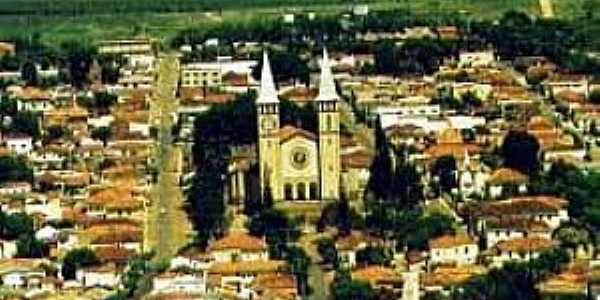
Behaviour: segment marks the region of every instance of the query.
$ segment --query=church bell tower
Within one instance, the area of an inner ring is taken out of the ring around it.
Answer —
[[[340,126],[338,101],[339,97],[337,93],[333,76],[330,66],[327,52],[324,48],[321,69],[319,93],[316,99],[318,110],[319,144],[320,185],[320,198],[323,200],[339,200],[341,166],[340,157],[340,145],[339,130]]]
[[[266,189],[270,189],[273,199],[278,200],[282,199],[280,166],[281,160],[280,140],[278,132],[280,127],[279,108],[279,101],[267,53],[264,51],[259,94],[256,103],[257,114],[258,140],[259,173],[261,193],[263,196]]]

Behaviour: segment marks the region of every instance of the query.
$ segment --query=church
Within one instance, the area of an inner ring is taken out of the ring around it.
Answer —
[[[233,205],[234,213],[241,213],[244,209],[245,202],[266,197],[267,192],[279,208],[315,215],[319,215],[323,204],[345,197],[354,205],[361,204],[370,174],[370,168],[373,157],[371,149],[356,141],[353,135],[341,130],[341,113],[347,109],[337,92],[327,53],[324,51],[322,60],[317,93],[308,101],[313,101],[318,123],[314,132],[288,125],[281,126],[279,94],[275,84],[267,53],[263,53],[263,61],[258,96],[255,103],[257,115],[257,143],[234,149],[228,166],[227,193],[228,202]]]
[[[292,126],[280,126],[280,115],[278,94],[273,78],[267,53],[264,52],[259,94],[256,102],[258,135],[258,163],[260,187],[261,191],[269,191],[275,202],[288,201],[328,201],[340,199],[340,185],[342,168],[340,146],[340,132],[339,97],[337,93],[326,50],[324,50],[322,61],[318,95],[315,99],[318,117],[318,132],[314,133]]]

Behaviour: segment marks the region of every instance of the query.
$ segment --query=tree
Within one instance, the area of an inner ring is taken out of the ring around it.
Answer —
[[[384,74],[390,74],[397,75],[399,72],[399,59],[397,55],[397,50],[394,44],[388,40],[377,45],[375,49],[375,68],[377,73]]]
[[[447,215],[439,213],[432,213],[432,214],[420,217],[416,222],[410,220],[412,215],[404,215],[404,220],[398,223],[403,225],[402,227],[398,226],[396,233],[400,244],[405,245],[410,249],[415,249],[422,250],[427,249],[429,240],[446,234],[454,234],[453,219]]]
[[[337,220],[337,224],[338,232],[342,235],[349,235],[352,230],[352,217],[348,201],[342,193],[342,198],[338,205]]]
[[[589,96],[588,98],[590,102],[596,104],[600,104],[600,89],[592,89],[594,90],[590,91]]]
[[[52,141],[63,138],[66,134],[67,132],[65,127],[58,125],[52,125],[47,128],[45,134],[44,139],[43,139],[45,144],[46,144]]]
[[[333,240],[329,238],[322,238],[317,241],[317,249],[321,257],[324,264],[330,264],[336,267],[338,259],[337,248],[336,250],[335,244]]]
[[[441,190],[442,191],[447,193],[451,191],[452,189],[457,187],[456,173],[457,169],[457,165],[454,156],[449,155],[447,156],[442,156],[435,160],[432,166],[431,173],[438,178],[438,183]]]
[[[303,297],[307,296],[308,286],[308,268],[311,262],[310,258],[307,254],[302,248],[293,246],[286,250],[286,260],[290,268],[290,272],[295,275],[297,282],[299,295]]]
[[[20,181],[33,182],[33,171],[28,165],[24,158],[18,158],[11,156],[0,157],[0,183],[11,181]]]
[[[33,219],[29,216],[23,213],[16,213],[7,215],[0,211],[0,237],[4,239],[11,240],[16,239],[22,236],[29,236],[33,235]]]
[[[288,244],[297,240],[300,235],[300,231],[297,227],[297,225],[292,223],[282,211],[274,209],[269,209],[264,211],[257,216],[251,218],[249,224],[249,232],[253,235],[261,237],[264,236],[269,245],[271,257],[280,258],[284,257],[288,247]]]
[[[16,257],[23,258],[41,258],[46,256],[48,252],[46,245],[41,241],[37,240],[32,234],[25,234],[20,237],[17,242],[17,250]]]
[[[519,131],[511,130],[506,136],[501,147],[501,152],[504,162],[504,166],[516,169],[531,177],[535,177],[539,170],[540,165],[539,158],[539,153],[540,147],[539,143],[535,137],[524,131]]]
[[[88,73],[95,54],[95,49],[88,47],[81,43],[76,41],[68,41],[60,45],[65,54],[69,74],[69,78],[73,86],[80,88],[88,83]]]
[[[10,131],[28,135],[32,137],[35,140],[39,139],[40,135],[39,115],[37,113],[28,111],[22,111],[16,113],[13,118],[10,127]]]
[[[366,248],[359,250],[356,254],[356,260],[358,264],[369,265],[388,265],[391,261],[392,258],[391,255],[387,249],[383,247],[373,246],[367,246]]]
[[[112,134],[112,128],[107,126],[102,126],[100,127],[94,128],[91,133],[91,138],[102,141],[105,147],[107,144],[109,139],[111,138]]]
[[[38,83],[38,76],[37,69],[35,65],[32,61],[28,61],[22,66],[21,71],[21,79],[25,81],[26,85],[31,86],[36,86]]]
[[[110,107],[115,104],[116,104],[117,100],[118,97],[116,95],[105,92],[101,92],[99,93],[95,93],[94,96],[94,108],[102,115],[104,115],[110,113]]]
[[[270,50],[269,54],[269,58],[274,78],[277,81],[293,81],[294,84],[299,81],[305,84],[309,84],[309,68],[306,60],[296,53],[289,51]],[[252,71],[252,76],[255,78],[260,78],[260,70],[262,70],[262,58],[259,63]]]
[[[389,147],[387,140],[387,138],[379,120],[378,119],[375,131],[375,156],[372,164],[370,170],[371,175],[369,179],[367,190],[372,193],[375,201],[383,201],[390,198],[390,190],[389,188],[392,184],[392,164]]]
[[[2,124],[5,117],[9,116],[13,116],[17,113],[18,109],[18,107],[17,100],[13,98],[4,96],[0,98],[0,124]]]
[[[71,250],[67,253],[63,259],[63,262],[61,270],[63,278],[66,280],[75,279],[76,274],[77,270],[83,267],[93,266],[99,264],[100,261],[93,250],[86,248],[80,248]]]
[[[332,288],[333,294],[333,298],[336,300],[375,300],[375,292],[368,282],[353,280],[344,281],[334,284],[334,287]]]

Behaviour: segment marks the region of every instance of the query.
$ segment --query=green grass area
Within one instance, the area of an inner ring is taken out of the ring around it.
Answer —
[[[283,12],[292,12],[313,11],[319,14],[337,14],[351,10],[350,2],[342,0],[204,0],[1,0],[0,5],[0,39],[9,39],[16,36],[25,37],[34,33],[40,34],[43,41],[54,42],[71,39],[76,39],[83,42],[109,38],[123,38],[144,35],[166,39],[171,38],[176,31],[194,26],[199,27],[226,22],[242,22],[254,18],[279,18]],[[372,11],[400,9],[408,10],[417,15],[428,14],[451,14],[466,10],[474,19],[495,18],[512,9],[524,11],[534,15],[539,15],[538,0],[421,0],[417,1],[403,0],[363,0],[358,3],[367,3]],[[560,17],[570,17],[582,13],[582,6],[585,0],[554,0],[557,6],[556,11]]]

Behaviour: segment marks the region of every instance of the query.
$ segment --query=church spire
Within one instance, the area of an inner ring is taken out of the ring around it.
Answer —
[[[320,80],[319,93],[316,99],[318,101],[334,101],[339,99],[336,89],[334,80],[330,65],[328,55],[325,47],[323,50],[323,57],[321,65],[321,71]]]
[[[267,104],[270,103],[279,103],[278,94],[275,85],[267,52],[265,50],[263,53],[263,63],[262,67],[260,87],[259,94],[257,99],[257,103]]]

